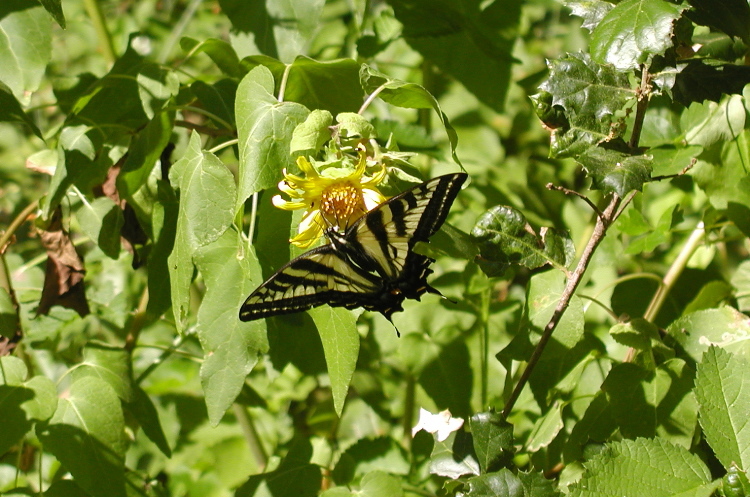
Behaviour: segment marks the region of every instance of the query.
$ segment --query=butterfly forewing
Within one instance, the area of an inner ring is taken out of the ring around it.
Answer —
[[[444,223],[450,208],[467,176],[464,172],[436,178],[404,192],[377,207],[357,222],[346,234],[354,250],[362,253],[373,260],[382,271],[377,271],[392,278],[397,277],[404,269],[408,255],[415,244],[420,241],[426,242]]]

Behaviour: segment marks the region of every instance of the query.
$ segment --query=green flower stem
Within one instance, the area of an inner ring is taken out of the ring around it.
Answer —
[[[482,329],[480,335],[480,340],[481,356],[480,360],[481,380],[481,405],[484,409],[488,404],[488,385],[489,381],[488,374],[489,352],[489,325],[490,303],[491,289],[489,287],[481,293],[481,315]]]
[[[92,21],[100,42],[100,47],[107,62],[113,64],[117,57],[115,52],[114,45],[111,35],[106,25],[105,19],[98,0],[83,0],[85,9]]]
[[[236,402],[233,406],[233,411],[240,425],[250,450],[254,458],[260,474],[268,464],[268,458],[252,419],[247,411],[247,409]]]
[[[669,268],[646,311],[643,317],[648,321],[653,322],[661,309],[667,296],[684,270],[690,258],[702,243],[705,236],[704,222],[700,221],[690,236],[675,260]]]
[[[203,0],[192,0],[185,9],[180,17],[180,18],[171,31],[169,36],[162,48],[157,59],[162,64],[166,62],[178,41],[182,36],[190,22],[193,18]]]
[[[414,413],[416,389],[416,380],[412,374],[408,371],[406,382],[406,391],[404,401],[404,414],[402,419],[403,437],[404,446],[410,449],[412,440],[411,430],[414,425]]]

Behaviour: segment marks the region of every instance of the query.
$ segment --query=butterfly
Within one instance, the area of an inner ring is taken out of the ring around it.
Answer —
[[[247,297],[239,312],[240,321],[249,321],[276,315],[305,311],[324,304],[351,309],[358,307],[379,312],[390,321],[394,312],[403,311],[402,304],[405,299],[419,299],[426,292],[442,295],[427,283],[427,276],[433,272],[429,266],[435,260],[413,251],[417,242],[426,242],[443,225],[451,206],[467,177],[466,173],[455,173],[438,177],[416,186],[384,202],[365,214],[342,232],[331,227],[326,231],[327,243],[303,254],[283,266]]]

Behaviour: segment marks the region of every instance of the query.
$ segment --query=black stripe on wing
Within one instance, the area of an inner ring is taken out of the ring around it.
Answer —
[[[240,309],[240,320],[247,321],[282,314],[303,311],[325,304],[350,308],[364,306],[377,297],[381,289],[382,281],[378,277],[351,264],[341,253],[327,245],[308,252],[292,260],[275,273],[249,296]]]

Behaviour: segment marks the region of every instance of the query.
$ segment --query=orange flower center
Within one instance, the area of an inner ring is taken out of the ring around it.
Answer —
[[[366,209],[361,191],[355,186],[349,182],[345,182],[332,185],[322,190],[320,212],[332,223],[345,227],[365,213]]]

